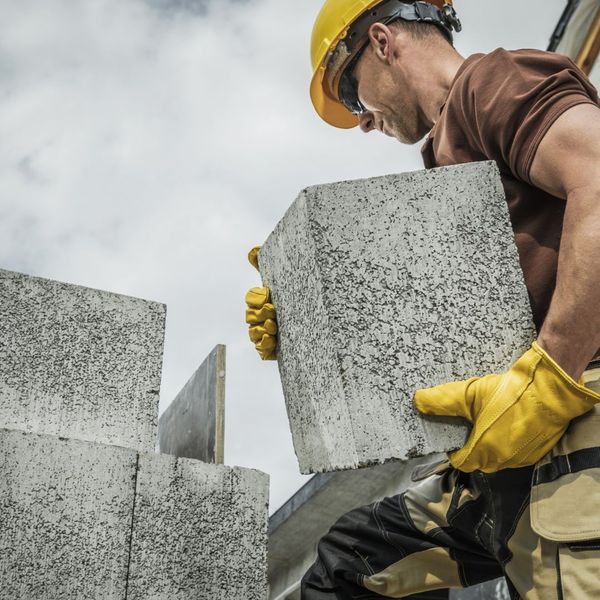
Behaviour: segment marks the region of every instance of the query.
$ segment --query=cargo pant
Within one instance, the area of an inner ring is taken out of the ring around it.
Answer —
[[[529,600],[577,600],[600,598],[600,405],[592,411],[573,421],[557,446],[535,466],[501,471],[493,474],[459,472],[446,463],[433,466],[429,473],[416,473],[416,479],[423,479],[403,493],[352,511],[343,516],[319,543],[317,560],[302,579],[301,596],[302,600],[368,600],[382,598],[448,599],[448,588],[466,587],[504,575],[507,579],[511,598]],[[600,380],[589,385],[600,392]]]

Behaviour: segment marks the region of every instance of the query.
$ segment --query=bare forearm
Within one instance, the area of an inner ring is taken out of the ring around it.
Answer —
[[[580,188],[570,192],[567,202],[560,252],[556,288],[546,320],[539,334],[538,342],[562,367],[567,373],[577,380],[600,347],[600,189]]]

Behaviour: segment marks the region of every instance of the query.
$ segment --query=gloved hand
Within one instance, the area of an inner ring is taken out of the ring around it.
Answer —
[[[246,322],[250,325],[249,332],[249,337],[254,344],[260,356],[264,360],[276,360],[277,332],[277,328],[275,308],[271,302],[269,289],[265,287],[249,289],[245,299],[247,305],[246,316]],[[252,249],[248,255],[249,262],[258,270],[258,253],[261,246],[257,246]]]
[[[572,419],[590,410],[600,399],[600,395],[574,381],[536,342],[505,374],[486,376],[442,385],[416,392],[415,403],[418,410],[428,415],[462,416],[474,424],[471,433],[464,447],[449,454],[449,460],[454,467],[465,472],[479,470],[489,473],[508,468],[515,468],[534,464],[556,445]]]

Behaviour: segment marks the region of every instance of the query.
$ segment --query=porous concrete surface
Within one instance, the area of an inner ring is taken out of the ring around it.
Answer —
[[[154,450],[157,432],[158,407],[166,307],[162,304],[6,271],[0,269],[0,427],[50,434],[150,451]]]
[[[49,600],[124,600],[125,596],[137,454],[133,450],[2,429],[0,438],[0,598],[14,600],[44,599]]]
[[[233,600],[267,600],[266,572],[268,476],[258,471],[207,464],[197,461],[165,455],[141,454],[139,463],[127,600]]]
[[[303,473],[337,470],[452,450],[463,445],[468,427],[457,419],[422,418],[412,406],[415,389],[504,370],[527,349],[536,335],[499,173],[494,163],[485,162],[313,187],[302,192],[262,247],[258,260],[265,285],[271,288],[279,325],[279,366],[296,453]]]
[[[224,455],[225,370],[226,360],[226,349],[224,345],[218,345],[213,350],[160,417],[158,429],[159,449],[161,453],[201,460],[205,462],[223,464]]]

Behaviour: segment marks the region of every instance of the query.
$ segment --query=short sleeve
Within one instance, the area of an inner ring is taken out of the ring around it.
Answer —
[[[569,58],[558,54],[533,50],[508,51],[500,49],[470,63],[461,75],[460,85],[456,86],[459,97],[455,105],[462,114],[453,116],[463,122],[463,132],[468,142],[476,147],[486,157],[509,169],[517,179],[530,183],[530,170],[538,147],[545,134],[558,117],[571,107],[584,103],[598,105],[598,93],[584,74]]]

